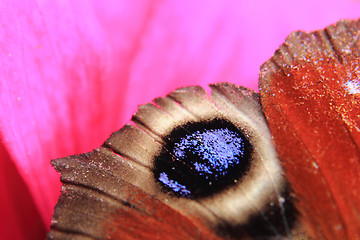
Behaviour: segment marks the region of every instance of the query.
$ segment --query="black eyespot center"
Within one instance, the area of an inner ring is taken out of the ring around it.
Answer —
[[[245,134],[232,123],[224,119],[216,118],[208,121],[190,122],[176,128],[166,137],[164,146],[159,155],[155,157],[154,166],[154,177],[161,186],[164,191],[176,196],[194,199],[213,195],[239,182],[244,175],[249,171],[251,163],[252,146]]]

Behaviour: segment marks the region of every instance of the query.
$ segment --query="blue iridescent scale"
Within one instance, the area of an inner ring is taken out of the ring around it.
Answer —
[[[189,123],[175,130],[168,136],[168,140],[162,152],[155,160],[155,177],[162,186],[164,190],[169,192],[178,196],[190,198],[205,197],[224,189],[238,181],[245,173],[248,170],[251,157],[251,146],[245,135],[231,123],[225,120],[219,119],[215,119],[207,122]]]

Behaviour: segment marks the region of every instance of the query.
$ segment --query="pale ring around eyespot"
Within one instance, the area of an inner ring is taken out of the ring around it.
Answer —
[[[213,94],[211,99],[202,88],[198,87],[185,88],[174,91],[168,97],[155,99],[153,104],[142,105],[132,119],[135,125],[143,130],[146,135],[153,139],[150,143],[144,143],[143,153],[130,158],[138,173],[129,174],[129,179],[125,179],[140,187],[149,194],[155,196],[186,215],[200,218],[211,227],[215,227],[219,225],[229,225],[234,226],[246,224],[250,216],[257,215],[273,202],[281,201],[281,194],[284,190],[286,184],[276,152],[272,143],[272,138],[259,104],[257,93],[229,84],[210,85]],[[224,119],[229,121],[241,130],[253,146],[252,163],[247,175],[242,178],[237,184],[213,196],[201,199],[193,200],[175,197],[163,192],[160,185],[154,180],[148,181],[152,176],[153,160],[162,149],[163,140],[177,126],[188,122],[210,120],[215,118]],[[107,145],[112,145],[112,137],[107,141]],[[128,168],[127,172],[132,171]]]

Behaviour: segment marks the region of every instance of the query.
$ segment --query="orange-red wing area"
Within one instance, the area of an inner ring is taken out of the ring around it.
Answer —
[[[138,199],[143,203],[143,206],[149,209],[150,213],[143,212],[136,209],[129,209],[119,208],[111,217],[109,223],[106,227],[110,239],[175,239],[213,239],[211,240],[222,239],[215,234],[199,220],[187,218],[179,212],[163,203],[145,194],[138,195]]]
[[[261,66],[259,85],[261,96],[261,102],[283,164],[287,178],[291,184],[294,195],[297,200],[296,205],[305,223],[317,239],[360,239],[360,153],[359,149],[360,141],[360,39],[360,20],[355,21],[341,21],[323,30],[309,33],[298,32],[291,34],[271,59]]]

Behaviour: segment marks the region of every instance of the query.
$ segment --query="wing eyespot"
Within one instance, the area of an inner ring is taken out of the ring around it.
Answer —
[[[210,85],[213,94],[209,95],[200,87],[182,88],[171,93],[166,97],[156,99],[151,103],[140,106],[131,123],[111,135],[101,148],[91,153],[53,161],[57,170],[61,172],[64,184],[82,185],[82,189],[72,188],[72,195],[64,194],[55,211],[53,229],[69,229],[74,232],[95,236],[113,236],[120,225],[127,225],[136,217],[150,218],[154,222],[153,227],[165,222],[164,229],[173,228],[183,234],[184,229],[169,221],[167,216],[181,214],[182,224],[193,227],[186,234],[194,234],[199,237],[210,232],[213,237],[251,238],[289,235],[296,220],[287,185],[259,101],[258,94],[248,89],[227,83]],[[118,203],[109,202],[103,209],[96,207],[99,217],[92,219],[85,214],[87,225],[94,221],[91,231],[84,228],[82,219],[70,217],[68,210],[81,213],[78,206],[84,199],[98,207],[99,197],[103,203],[108,197],[118,200]],[[134,227],[138,233],[151,232],[151,227],[144,230],[141,223]],[[162,212],[164,208],[174,212],[160,216],[155,212]],[[108,226],[101,225],[100,219],[107,219]],[[94,191],[99,192],[94,200]],[[59,221],[59,217],[70,222]],[[157,234],[163,233],[156,227]],[[121,234],[129,232],[125,228]],[[194,233],[195,229],[203,229]],[[72,173],[69,169],[77,170]]]

